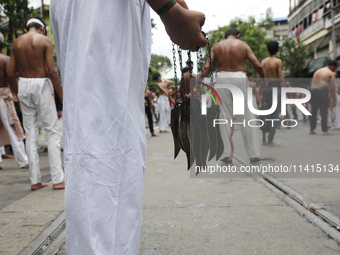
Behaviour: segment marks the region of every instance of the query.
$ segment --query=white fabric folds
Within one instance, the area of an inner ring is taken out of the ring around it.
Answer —
[[[51,22],[62,79],[64,94],[63,122],[64,138],[64,161],[66,180],[66,190],[65,194],[67,233],[66,241],[68,254],[76,255],[138,254],[139,239],[141,226],[141,212],[146,150],[146,137],[144,123],[144,90],[147,80],[151,51],[151,29],[149,7],[145,0],[111,0],[95,1],[53,0],[51,4]]]
[[[232,93],[227,89],[216,89],[220,96],[223,103],[220,114],[220,119],[226,119],[230,122],[235,117],[234,123],[248,123],[248,120],[255,119],[254,113],[253,115],[248,108],[247,102],[245,99],[244,102],[245,115],[237,115],[233,116],[233,100]],[[256,158],[260,156],[259,133],[259,128],[251,127],[248,125],[238,124],[237,126],[241,131],[245,148],[249,157],[252,158]],[[241,89],[244,95],[246,95],[246,86],[247,78],[244,72],[229,72],[221,71],[216,73],[217,80],[221,80],[229,84],[236,86]],[[224,143],[224,157],[230,157],[232,152],[232,146],[230,137],[231,133],[231,129],[230,124],[220,127],[222,139]]]
[[[53,86],[50,80],[46,78],[21,78],[20,76],[18,87],[18,98],[20,101],[23,117],[23,122],[26,135],[26,148],[29,164],[31,185],[41,182],[41,176],[39,164],[38,145],[38,138],[39,134],[38,125],[38,118],[41,120],[46,132],[48,143],[48,154],[52,181],[54,184],[64,182],[64,173],[62,169],[60,150],[61,135],[59,131],[57,114],[54,96]]]

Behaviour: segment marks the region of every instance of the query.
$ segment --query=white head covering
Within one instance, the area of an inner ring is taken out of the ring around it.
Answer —
[[[26,24],[26,28],[29,24],[34,23],[36,23],[42,26],[43,27],[45,27],[45,23],[44,25],[43,22],[36,18],[31,18],[33,19],[29,19]]]

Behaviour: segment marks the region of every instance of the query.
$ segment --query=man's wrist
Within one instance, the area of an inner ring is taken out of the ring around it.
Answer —
[[[156,11],[156,13],[160,16],[168,11],[177,3],[176,0],[171,0],[168,2]]]

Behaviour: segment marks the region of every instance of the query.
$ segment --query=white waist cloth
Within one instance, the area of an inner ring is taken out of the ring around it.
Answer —
[[[225,125],[221,125],[220,127],[222,139],[224,143],[224,157],[228,157],[232,156],[233,150],[231,141],[231,126],[230,124],[234,116],[233,123],[246,123],[244,124],[238,124],[232,125],[236,128],[240,128],[242,135],[245,148],[249,157],[252,158],[256,158],[260,156],[259,128],[251,127],[248,124],[248,120],[255,119],[254,114],[250,112],[247,103],[247,90],[246,86],[247,78],[245,73],[240,71],[238,72],[228,72],[222,71],[216,73],[217,84],[225,82],[231,85],[237,86],[243,92],[244,98],[244,105],[245,115],[237,115],[233,116],[233,98],[232,94],[229,89],[223,88],[216,89],[221,98],[222,104],[220,115],[220,119],[225,119],[229,122]]]
[[[39,132],[38,127],[38,117],[45,128],[48,142],[48,152],[52,182],[59,183],[64,180],[64,175],[61,163],[60,146],[61,136],[59,130],[57,114],[54,96],[53,86],[50,80],[46,78],[19,78],[18,98],[20,101],[22,111],[24,128],[26,133],[26,148],[29,164],[31,185],[41,182],[41,177],[39,163],[39,157],[37,149]]]
[[[57,0],[51,2],[50,14],[52,29],[61,73],[64,92],[63,118],[64,144],[64,161],[66,180],[65,202],[67,227],[66,241],[68,254],[75,255],[112,254],[138,254],[141,219],[143,183],[146,151],[145,114],[143,93],[147,79],[151,53],[151,29],[149,7],[145,0],[113,0],[91,1]]]
[[[25,150],[25,146],[23,141],[18,139],[9,121],[10,117],[10,113],[9,112],[8,107],[4,100],[1,97],[0,102],[0,116],[2,123],[3,121],[4,126],[7,131],[11,144],[13,151],[14,156],[19,166],[19,167],[23,167],[27,165],[28,165],[28,159]],[[1,156],[2,151],[0,151],[0,159],[2,158]]]

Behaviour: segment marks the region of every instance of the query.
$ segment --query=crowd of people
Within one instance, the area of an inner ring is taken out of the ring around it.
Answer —
[[[274,141],[276,130],[281,127],[282,120],[287,119],[285,128],[293,127],[295,122],[310,121],[310,135],[315,134],[317,120],[321,120],[322,135],[333,135],[328,129],[338,130],[340,122],[340,84],[336,82],[335,77],[336,61],[329,60],[328,65],[316,71],[307,89],[311,92],[311,100],[303,104],[305,108],[309,110],[312,116],[306,116],[295,104],[286,104],[286,115],[281,116],[281,87],[292,87],[289,80],[284,78],[282,61],[276,56],[279,50],[279,43],[271,40],[267,45],[268,57],[259,62],[250,47],[240,39],[241,35],[237,29],[231,28],[226,31],[224,40],[214,45],[211,51],[211,59],[207,60],[202,76],[206,77],[211,69],[211,62],[216,62],[217,66],[216,78],[218,84],[222,79],[222,83],[232,84],[240,88],[245,96],[248,88],[252,88],[252,100],[254,109],[269,110],[275,102],[277,106],[275,111],[268,115],[262,116],[256,116],[249,109],[245,99],[245,115],[233,115],[233,95],[230,90],[222,89],[216,89],[222,99],[220,119],[232,120],[236,123],[240,123],[257,118],[261,119],[263,124],[260,128],[262,132],[262,144],[271,147],[276,147],[281,145]],[[260,149],[258,128],[248,125],[238,125],[241,131],[245,147],[251,162],[255,162],[266,159],[260,156]],[[161,92],[159,109],[166,105],[166,111],[160,113],[160,116],[169,116],[169,105],[173,107],[173,101],[169,95],[171,82],[160,77],[159,73],[155,73],[154,77]],[[234,131],[234,126],[225,125],[221,130],[224,147],[224,156],[221,160],[226,163],[231,163],[234,150],[234,144],[232,138]],[[290,92],[285,95],[289,99],[303,99],[307,95],[301,92]],[[259,79],[253,79],[253,73],[246,70],[246,59],[252,64],[258,73]],[[190,94],[190,81],[185,89],[186,94]],[[161,134],[168,123],[160,125]],[[185,68],[181,71],[187,75],[190,80],[189,73]],[[172,87],[176,90],[172,94],[179,93],[180,88]],[[273,93],[278,100],[273,102]]]
[[[181,93],[172,81],[162,78],[160,74],[148,72],[151,53],[151,30],[149,6],[158,13],[171,40],[182,48],[196,51],[208,43],[201,31],[205,18],[203,13],[191,11],[183,0],[166,0],[111,1],[104,5],[96,1],[78,2],[70,0],[51,1],[51,23],[61,76],[57,73],[53,57],[53,44],[47,36],[46,23],[40,17],[29,17],[25,23],[25,33],[14,41],[10,57],[0,54],[0,107],[1,119],[9,140],[3,141],[0,133],[0,145],[11,144],[14,156],[20,168],[29,168],[32,191],[49,185],[41,181],[38,150],[39,119],[46,133],[53,190],[64,189],[66,180],[65,205],[67,226],[67,253],[73,254],[137,254],[141,224],[141,206],[145,165],[146,145],[144,120],[147,115],[151,137],[158,137],[153,124],[159,124],[159,134],[168,133],[171,109],[182,100]],[[246,95],[248,86],[252,88],[254,107],[264,110],[271,107],[273,90],[280,100],[281,87],[290,86],[283,78],[282,61],[276,57],[279,46],[274,40],[268,44],[269,56],[261,62],[257,59],[252,50],[240,37],[240,32],[234,28],[226,31],[224,40],[214,45],[211,51],[211,61],[207,61],[201,76],[207,76],[214,61],[218,66],[216,78],[230,81]],[[335,72],[336,62],[330,62],[328,66],[315,72],[311,89],[311,107],[310,134],[315,134],[316,124],[319,107],[322,121],[323,135],[330,135],[328,128],[332,123],[327,122],[330,116],[336,128],[340,129],[340,88],[335,94]],[[243,141],[251,162],[262,161],[258,128],[240,125]],[[227,163],[233,162],[233,128],[227,125],[220,130],[225,150],[221,161]],[[222,102],[220,118],[239,120],[233,113],[233,97],[229,90],[218,89]],[[65,176],[62,168],[60,151],[61,137],[58,121],[60,114],[56,107],[55,92],[63,104],[64,151]],[[263,129],[262,145],[279,146],[274,141],[279,122]],[[188,62],[183,70],[182,83],[186,94],[190,94],[189,80],[192,74],[192,63]],[[245,67],[246,59],[254,66],[260,78],[260,84],[255,83]],[[144,85],[151,74],[159,91],[158,95]],[[245,102],[245,113],[243,117],[246,121],[255,118]],[[280,119],[280,101],[278,107],[268,118]],[[290,108],[289,113],[300,119],[298,109]],[[328,114],[327,107],[332,107],[333,115]],[[324,83],[315,82],[320,78],[327,79]],[[20,107],[13,101],[17,96]],[[300,93],[290,97],[304,97]],[[116,61],[125,59],[118,66]],[[22,113],[22,125],[18,118]]]

